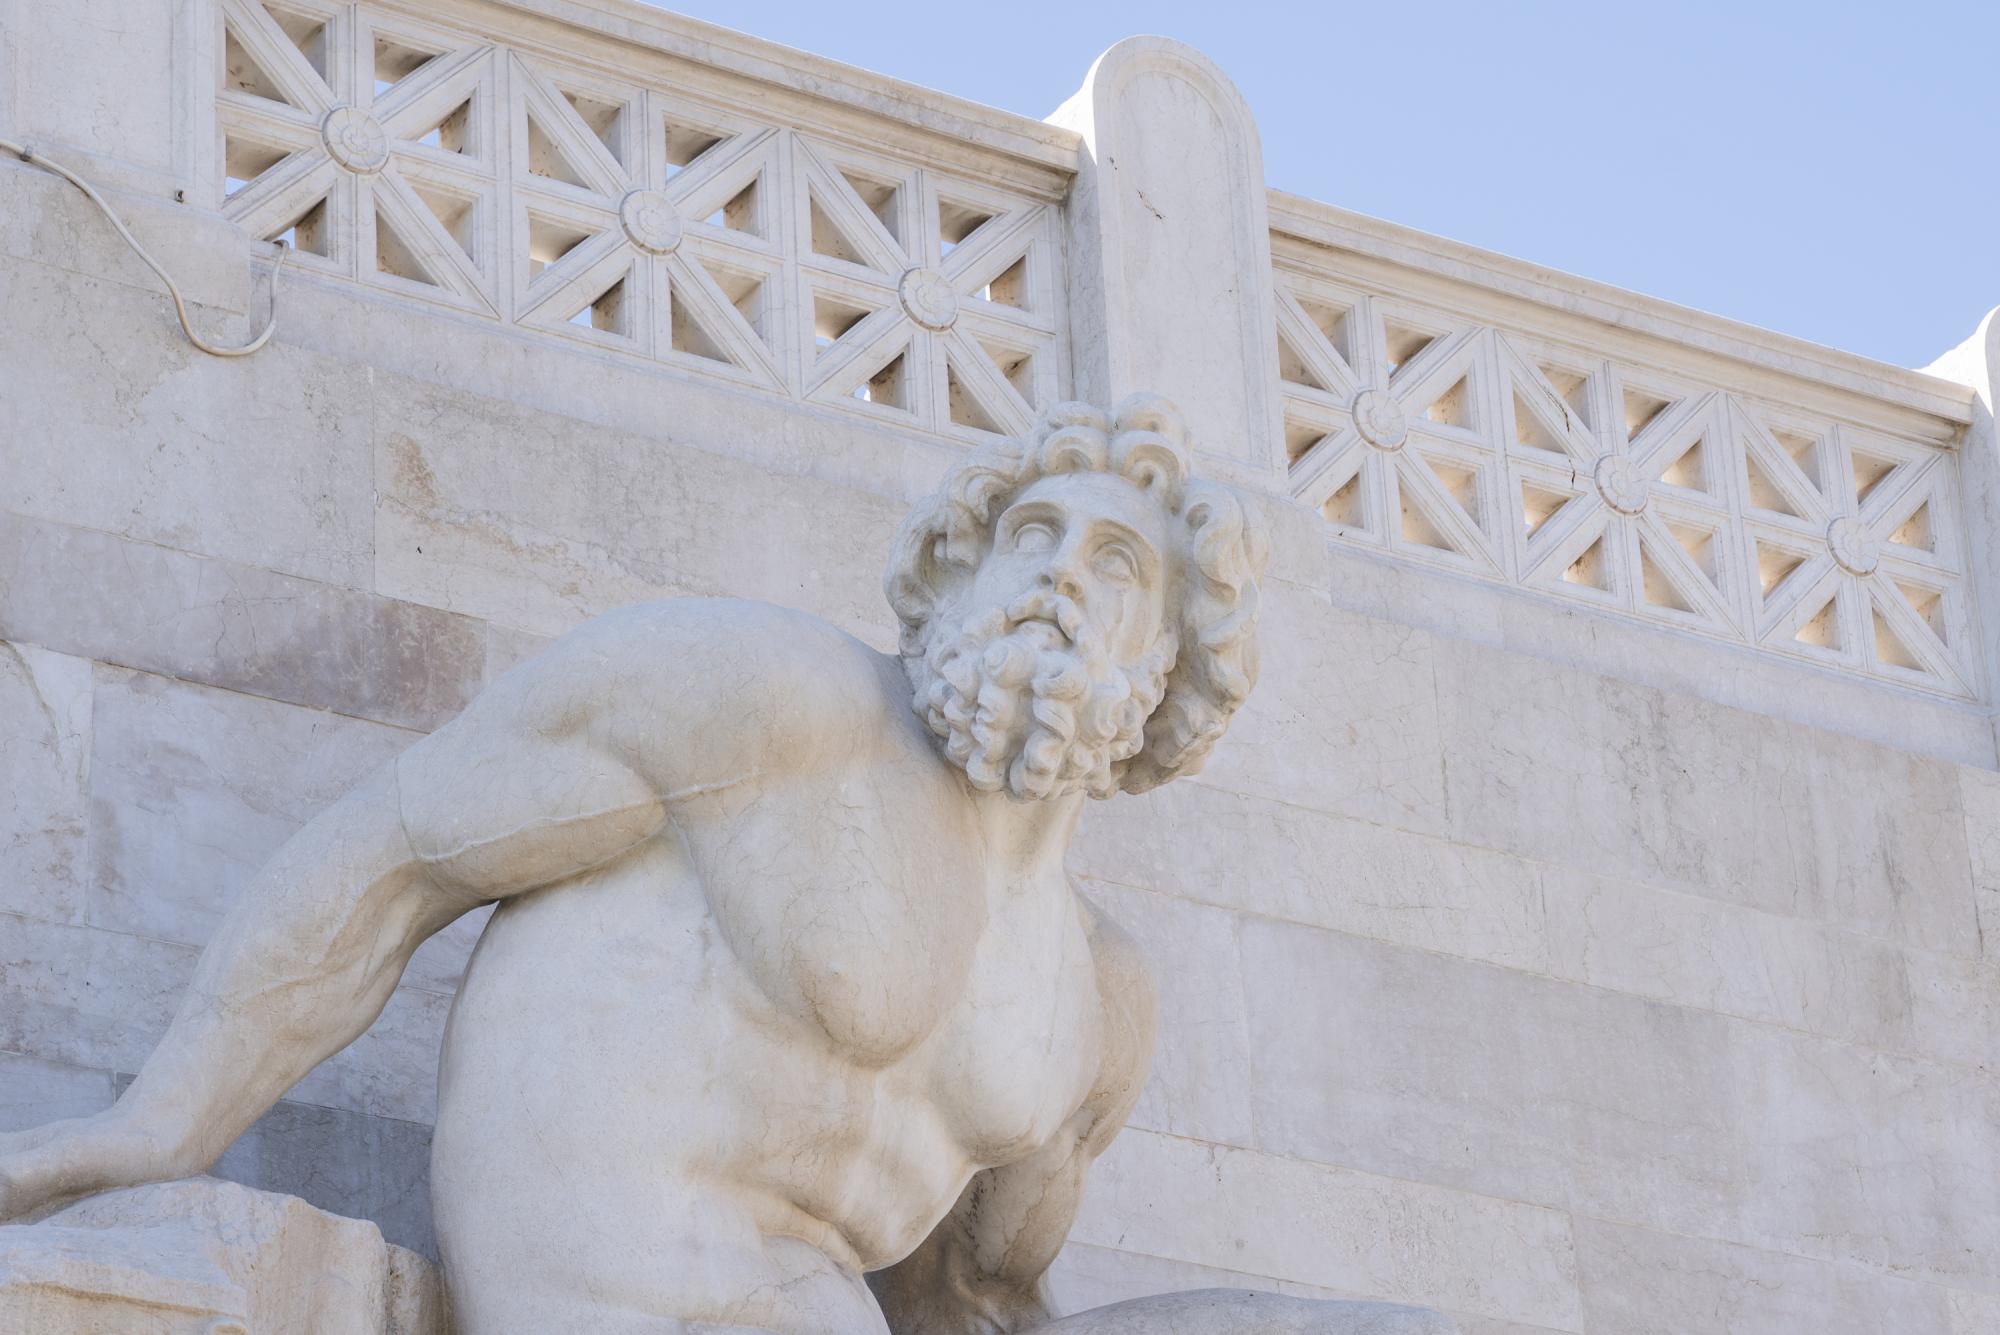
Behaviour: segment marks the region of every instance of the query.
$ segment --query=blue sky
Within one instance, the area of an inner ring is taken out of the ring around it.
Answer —
[[[2000,0],[1903,0],[1898,4],[1756,0],[1723,3],[1428,0],[1421,4],[1009,1],[1001,3],[674,0],[667,8],[1038,118],[1068,97],[1100,50],[1134,32],[1160,32],[1200,47],[1237,80],[1259,120],[1270,183],[1293,192],[1892,363],[1920,366],[1965,337],[2000,298]]]

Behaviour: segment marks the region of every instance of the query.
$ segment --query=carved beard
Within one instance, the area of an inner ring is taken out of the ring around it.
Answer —
[[[916,710],[975,787],[1034,801],[1084,790],[1094,797],[1107,797],[1117,790],[1115,767],[1141,750],[1146,721],[1160,701],[1177,653],[1177,637],[1164,631],[1137,664],[1121,667],[1069,597],[1036,590],[1007,605],[934,627],[921,663],[912,663]]]

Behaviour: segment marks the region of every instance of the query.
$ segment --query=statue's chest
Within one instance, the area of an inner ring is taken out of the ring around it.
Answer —
[[[843,1061],[886,1071],[889,1085],[936,1105],[948,1124],[984,1157],[1059,1120],[1081,1098],[1096,1056],[1098,1000],[1093,966],[1077,903],[1062,884],[996,891],[977,857],[978,838],[951,804],[905,790],[884,792],[877,780],[828,789],[766,792],[695,815],[688,839],[715,923],[764,998],[783,1018],[817,1031]]]
[[[1014,1161],[1045,1143],[1086,1098],[1099,1065],[1101,1049],[1101,1004],[1094,964],[1074,897],[1066,889],[1053,904],[1027,900],[997,905],[955,1003],[915,1058],[929,1100],[969,1158],[986,1166]]]

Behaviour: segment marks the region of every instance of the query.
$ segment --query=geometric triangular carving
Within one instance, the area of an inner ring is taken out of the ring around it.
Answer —
[[[1677,579],[1659,560],[1653,546],[1653,539],[1642,529],[1639,536],[1641,576],[1641,596],[1647,604],[1685,613],[1694,613],[1695,606],[1680,587]]]
[[[969,241],[998,215],[991,209],[940,198],[938,214],[940,254],[945,257]]]
[[[1479,519],[1483,509],[1479,493],[1479,472],[1475,467],[1453,460],[1420,453],[1417,457],[1426,464],[1439,485],[1458,507],[1467,522],[1476,528],[1484,528]]]
[[[1936,534],[1933,520],[1931,499],[1926,495],[1891,531],[1888,540],[1891,544],[1933,554],[1936,549]]]
[[[1563,572],[1562,579],[1568,583],[1607,591],[1611,588],[1609,564],[1605,549],[1604,536],[1601,534],[1573,559]]]
[[[398,231],[395,225],[378,209],[375,219],[376,247],[376,268],[378,272],[416,282],[435,286],[439,285],[439,278],[432,274],[414,245]]]
[[[1516,389],[1513,400],[1516,443],[1553,453],[1565,453],[1562,431],[1551,419],[1552,415],[1544,412],[1539,405]]]
[[[1857,504],[1864,503],[1898,466],[1898,460],[1854,449],[1850,449],[1854,494]]]
[[[1885,620],[1880,609],[1878,605],[1872,609],[1872,626],[1874,643],[1877,660],[1883,664],[1907,670],[1923,671],[1924,667],[1922,660],[1898,637]]]
[[[1655,479],[1669,485],[1700,491],[1709,490],[1703,437],[1697,436],[1655,462]]]
[[[908,411],[911,406],[906,350],[899,352],[878,370],[857,385],[852,392],[852,397],[875,405]]]
[[[1362,484],[1365,469],[1357,469],[1349,479],[1334,491],[1322,506],[1322,514],[1332,523],[1343,528],[1357,530],[1364,528]]]
[[[1423,416],[1433,423],[1468,430],[1475,429],[1472,398],[1470,388],[1470,376],[1461,376],[1451,386],[1438,396],[1424,409]]]
[[[1639,595],[1649,605],[1726,622],[1731,620],[1719,591],[1717,530],[1710,522],[1673,520],[1664,515],[1648,515],[1636,525],[1640,571]]]
[[[1034,359],[1031,351],[997,343],[984,337],[975,340],[1005,380],[1020,398],[1023,405],[1032,413],[1038,406],[1034,382]]]
[[[224,30],[225,40],[221,87],[303,110],[296,101],[285,94],[278,80],[256,59],[239,39],[234,25],[225,19]]]
[[[1830,582],[1820,605],[1800,624],[1792,637],[1798,644],[1831,651],[1840,651],[1843,647],[1843,637],[1838,608],[1838,582]]]
[[[225,173],[225,198],[234,197],[292,155],[289,149],[229,134],[224,141]]]
[[[1744,453],[1748,486],[1748,501],[1754,507],[1796,518],[1806,518],[1779,487],[1771,480],[1764,467],[1760,465],[1751,449],[1746,448]]]
[[[328,197],[322,196],[318,201],[263,239],[288,244],[296,251],[323,256],[329,255],[329,235],[327,215]]]
[[[1929,630],[1941,646],[1949,647],[1943,594],[1941,590],[1894,579],[1893,586],[1916,616]]]
[[[1297,350],[1288,336],[1281,330],[1278,335],[1279,371],[1283,381],[1323,392],[1333,393],[1332,388],[1310,366]]]
[[[1401,504],[1401,538],[1406,543],[1463,555],[1461,547],[1448,537],[1445,527],[1429,513],[1425,505],[1414,497],[1414,489],[1406,486],[1399,489]]]
[[[1623,391],[1625,425],[1628,438],[1635,439],[1663,414],[1676,401],[1629,387]]]
[[[419,45],[406,39],[379,34],[374,41],[374,95],[377,102],[389,91],[441,54],[440,50]]]
[[[1324,426],[1296,419],[1288,418],[1285,423],[1285,434],[1288,463],[1295,465],[1318,444],[1328,438],[1329,432]]]
[[[1277,328],[1280,380],[1347,401],[1358,387],[1351,344],[1355,323],[1351,308],[1321,300],[1305,300],[1281,289],[1278,293]]]
[[[1692,563],[1714,585],[1720,584],[1716,535],[1715,530],[1672,519],[1663,519],[1663,525]]]
[[[1400,539],[1405,543],[1468,557],[1482,554],[1468,545],[1469,531],[1477,533],[1479,526],[1474,516],[1480,511],[1477,471],[1448,458],[1429,457],[1410,450],[1396,458],[1400,515]]]
[[[670,289],[670,345],[675,351],[730,365],[737,364],[727,351],[724,339],[709,326],[695,299],[685,295],[678,283]]]
[[[1399,374],[1442,337],[1442,335],[1384,319],[1386,370],[1391,378]]]
[[[447,152],[469,154],[472,150],[470,135],[473,113],[473,96],[468,96],[443,115],[427,118],[401,136],[405,139]]]
[[[534,108],[530,106],[527,110],[527,139],[528,171],[532,175],[584,188],[588,187],[588,176],[571,158],[555,137],[546,130]]]
[[[980,400],[976,391],[971,388],[960,374],[954,358],[947,353],[946,367],[948,416],[955,425],[998,434],[1003,430],[996,416]]]
[[[1914,585],[1903,579],[1873,580],[1868,587],[1875,658],[1880,664],[1927,675],[1938,683],[1956,688],[1964,686],[1947,635],[1948,620],[1943,590],[1927,585]]]
[[[691,258],[690,263],[697,265],[709,278],[758,337],[768,342],[769,336],[765,327],[768,303],[765,277],[760,274]]]
[[[1353,313],[1350,308],[1299,298],[1298,305],[1350,372],[1356,360],[1352,345]]]
[[[703,220],[707,225],[750,235],[762,235],[759,205],[759,187],[763,176],[759,173],[719,207]]]
[[[1778,591],[1806,560],[1806,554],[1756,538],[1755,543],[1758,577],[1761,596],[1765,604],[1769,605]]]
[[[568,318],[569,324],[627,338],[632,334],[627,272],[619,276]]]
[[[1024,253],[974,295],[995,304],[1025,311],[1029,310],[1029,256]]]
[[[860,323],[879,308],[847,296],[816,292],[813,297],[813,309],[816,358],[825,356]]]
[[[569,220],[558,220],[530,211],[528,256],[530,277],[537,277],[572,255],[580,246],[599,233]]]
[[[445,190],[430,184],[409,181],[412,191],[437,219],[442,228],[457,244],[464,253],[468,262],[476,264],[474,231],[477,198]]]
[[[377,269],[383,272],[449,289],[458,296],[491,309],[486,279],[474,257],[474,250],[487,255],[491,248],[481,244],[477,232],[484,229],[478,196],[425,181],[421,192],[407,179],[392,171],[377,179],[371,192],[375,220]],[[545,281],[537,295],[557,295]]]
[[[666,126],[666,176],[670,179],[692,166],[727,136],[719,132],[679,123],[677,119]]]
[[[822,206],[816,188],[808,185],[810,233],[810,248],[812,253],[864,266],[868,263],[864,246],[849,234],[831,212]]]
[[[618,161],[623,162],[622,137],[621,128],[626,107],[624,103],[611,101],[572,92],[565,89],[560,93],[578,118]]]
[[[266,3],[264,7],[276,24],[297,49],[310,67],[324,80],[327,76],[327,20],[319,15],[291,11],[276,5]]]
[[[1824,496],[1826,489],[1820,467],[1821,451],[1817,437],[1773,428],[1769,434],[1817,492]]]
[[[900,203],[900,190],[896,183],[844,171],[836,173],[853,193],[862,206],[876,218],[893,239],[901,242]]]
[[[1589,379],[1586,374],[1547,364],[1539,364],[1537,368],[1577,420],[1588,430],[1592,427],[1589,397]]]
[[[892,223],[907,204],[899,180],[865,178],[861,173],[847,174],[836,163],[823,158],[804,142],[795,142],[793,165],[805,188],[805,231],[802,239],[809,253],[865,268],[894,287],[898,277],[912,265],[912,259],[872,205],[881,206]],[[928,245],[913,239],[911,250],[921,257]],[[795,183],[786,192],[786,198],[794,198]]]
[[[1522,513],[1524,538],[1531,540],[1541,533],[1550,520],[1569,502],[1581,494],[1578,489],[1561,487],[1534,479],[1524,479],[1522,483]]]

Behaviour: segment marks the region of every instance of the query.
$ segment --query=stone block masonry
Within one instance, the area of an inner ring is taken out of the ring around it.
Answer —
[[[953,459],[1065,397],[1157,388],[1185,401],[1208,471],[1249,490],[1275,533],[1261,685],[1198,780],[1090,808],[1070,869],[1152,957],[1165,996],[1157,1067],[1056,1271],[1070,1306],[1211,1284],[1436,1305],[1477,1335],[1972,1334],[2000,1328],[2000,787],[1993,726],[1995,487],[1991,329],[1927,374],[1879,365],[1263,189],[1255,128],[1226,78],[1194,52],[1152,41],[1112,51],[1049,123],[1017,118],[618,0],[191,0],[171,7],[0,2],[0,130],[88,174],[196,296],[198,323],[225,338],[261,325],[271,239],[292,243],[272,346],[227,364],[187,347],[155,282],[69,186],[16,162],[0,171],[0,1126],[101,1109],[155,1042],[220,911],[293,828],[556,635],[611,606],[680,594],[734,594],[807,609],[884,650],[895,642],[879,572],[896,521]],[[302,1083],[217,1171],[381,1224],[392,1243],[430,1248],[423,1178],[442,1024],[481,923],[467,920],[425,946],[375,1030]]]

